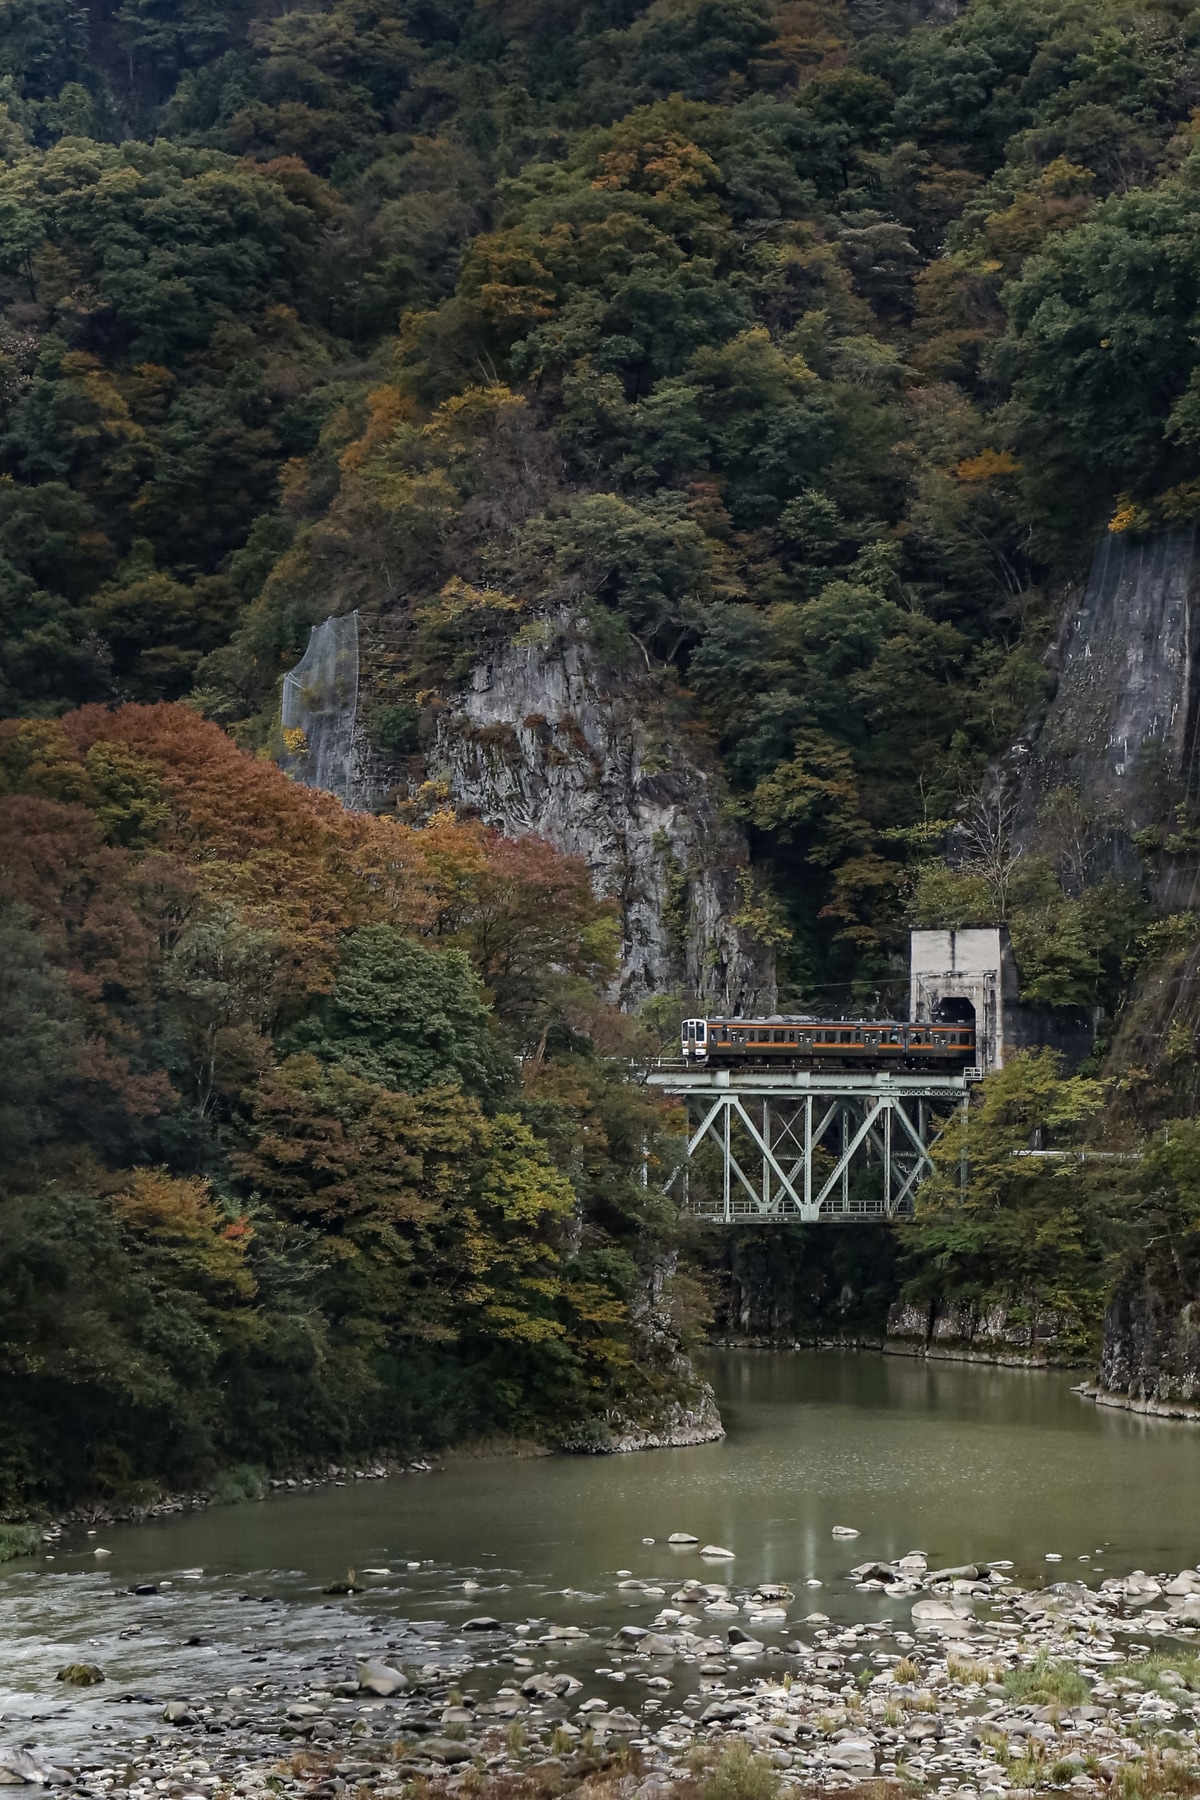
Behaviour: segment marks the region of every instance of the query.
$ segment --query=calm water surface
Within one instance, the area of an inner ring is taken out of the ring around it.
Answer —
[[[616,1590],[621,1573],[660,1579],[667,1592],[689,1574],[749,1586],[765,1578],[796,1588],[795,1618],[816,1606],[836,1619],[889,1616],[887,1596],[857,1593],[847,1571],[857,1561],[923,1549],[934,1564],[1009,1557],[1025,1582],[1177,1568],[1200,1561],[1200,1427],[1101,1409],[1069,1391],[1078,1376],[857,1354],[726,1352],[709,1358],[729,1436],[719,1445],[615,1457],[455,1462],[439,1473],[315,1490],[63,1542],[54,1558],[10,1565],[0,1575],[0,1703],[8,1724],[31,1719],[48,1742],[107,1727],[118,1692],[198,1695],[238,1679],[285,1678],[340,1649],[385,1648],[406,1621],[422,1621],[423,1650],[406,1641],[405,1660],[456,1654],[457,1627],[473,1614],[594,1627],[649,1620],[663,1603]],[[65,1697],[53,1673],[66,1660],[98,1661],[110,1677],[104,1689]],[[678,1529],[736,1551],[736,1562],[717,1566],[664,1543]],[[385,1568],[354,1601],[326,1599],[319,1590],[350,1568]],[[562,1664],[602,1662],[596,1643],[564,1649]],[[171,1584],[151,1599],[127,1592],[136,1580]],[[858,1540],[834,1539],[835,1524],[858,1528]],[[113,1551],[100,1565],[92,1554],[97,1541]]]

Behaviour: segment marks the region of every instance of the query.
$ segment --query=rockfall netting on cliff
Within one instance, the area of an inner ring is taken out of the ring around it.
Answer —
[[[351,808],[368,806],[371,797],[366,739],[359,722],[359,624],[357,612],[330,618],[313,628],[303,659],[284,677],[282,703],[283,768],[302,784],[331,792]]]

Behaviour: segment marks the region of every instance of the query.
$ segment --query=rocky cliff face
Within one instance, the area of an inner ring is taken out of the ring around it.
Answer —
[[[774,1009],[774,958],[750,930],[754,907],[748,852],[718,766],[667,676],[629,666],[616,671],[601,666],[582,627],[566,616],[545,622],[536,642],[509,641],[476,665],[466,686],[442,704],[425,762],[427,777],[444,786],[454,804],[512,837],[533,834],[586,861],[597,893],[618,900],[623,926],[619,1001],[632,1006],[652,992],[677,989],[703,1009],[722,1013]],[[370,652],[361,655],[356,613],[314,627],[308,655],[288,679],[277,755],[297,781],[334,792],[349,805],[369,807],[383,797],[391,783],[386,760],[371,750],[360,716],[360,690],[371,683]]]
[[[1102,1359],[1095,1397],[1115,1399],[1137,1410],[1200,1416],[1200,1302],[1170,1295],[1148,1280],[1143,1285],[1116,1295],[1106,1311]]]
[[[1047,804],[1064,789],[1077,793],[1087,823],[1075,826],[1073,851],[1082,875],[1115,872],[1129,879],[1142,879],[1143,865],[1133,841],[1136,834],[1161,822],[1172,803],[1195,789],[1200,618],[1200,574],[1194,525],[1142,537],[1107,533],[1097,549],[1085,591],[1066,611],[1057,651],[1058,685],[1039,732],[1015,752],[1012,766],[1019,771],[1018,839],[1035,845],[1045,830]],[[1181,870],[1163,870],[1167,887],[1178,887]]]
[[[690,1446],[718,1440],[725,1435],[712,1386],[700,1376],[682,1346],[671,1312],[669,1289],[678,1267],[678,1251],[658,1245],[647,1249],[640,1264],[638,1286],[630,1304],[638,1388],[629,1398],[566,1439],[560,1446],[571,1451],[596,1454],[625,1453],[646,1449]]]
[[[739,1227],[720,1232],[710,1249],[717,1286],[716,1337],[737,1342],[809,1343],[834,1338],[880,1340],[889,1308],[899,1287],[896,1238],[890,1227],[865,1221],[848,1229],[825,1224]]]
[[[978,1360],[996,1363],[1039,1366],[1049,1363],[1088,1363],[1079,1321],[1064,1311],[1042,1307],[1034,1299],[977,1305],[943,1300],[924,1307],[898,1301],[889,1311],[886,1330],[887,1347],[894,1352],[955,1360]]]
[[[623,936],[620,999],[628,1005],[659,989],[679,988],[711,1011],[771,1010],[775,994],[771,959],[739,921],[751,901],[745,840],[733,820],[720,774],[669,688],[648,672],[603,670],[582,633],[564,619],[544,643],[507,643],[474,669],[469,684],[442,712],[428,760],[429,775],[446,784],[457,807],[473,810],[508,836],[535,834],[587,862],[596,891],[620,902]]]

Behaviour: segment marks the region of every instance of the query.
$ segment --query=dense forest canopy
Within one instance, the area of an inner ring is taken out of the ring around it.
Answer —
[[[1200,97],[1200,23],[1189,5],[987,0],[951,17],[861,0],[656,0],[651,7],[352,3],[296,9],[14,3],[5,5],[1,217],[4,710],[48,718],[84,702],[188,700],[253,748],[268,741],[281,678],[318,618],[356,605],[391,633],[374,712],[379,748],[419,756],[428,698],[459,682],[482,647],[573,610],[610,661],[633,655],[663,670],[716,743],[779,905],[785,988],[881,976],[907,917],[964,918],[989,911],[977,882],[943,877],[930,845],[1041,701],[1056,585],[1080,573],[1098,532],[1191,517],[1198,503],[1194,105]],[[1014,898],[1032,992],[1055,1003],[1107,1000],[1132,928],[1127,900],[1088,907],[1049,857]]]
[[[654,671],[668,710],[720,756],[761,882],[756,926],[778,956],[785,1000],[882,990],[906,925],[1009,918],[1029,999],[1112,1009],[1139,954],[1191,981],[1187,930],[1152,924],[1135,887],[1080,877],[1078,797],[1057,795],[1038,852],[1010,867],[980,801],[982,777],[1043,702],[1058,599],[1102,535],[1193,519],[1200,506],[1200,9],[1183,0],[974,0],[961,11],[879,0],[331,0],[286,11],[219,0],[0,0],[0,993],[5,1163],[0,1374],[8,1416],[0,1497],[201,1467],[215,1459],[477,1428],[565,1428],[669,1393],[674,1363],[636,1350],[638,1258],[675,1240],[662,1183],[678,1155],[672,1119],[621,1075],[667,1010],[633,1021],[607,1007],[615,927],[578,863],[454,819],[420,765],[436,710],[491,645],[582,630],[600,662]],[[274,770],[280,683],[320,619],[355,607],[378,634],[369,719],[376,749],[407,772],[380,816],[350,815]],[[927,1262],[982,1289],[1021,1259],[934,1217]],[[683,1275],[657,1295],[673,1345],[705,1309]],[[1021,1232],[1037,1241],[1047,1192],[1033,1172]],[[1099,1230],[1082,1286],[1118,1251]]]

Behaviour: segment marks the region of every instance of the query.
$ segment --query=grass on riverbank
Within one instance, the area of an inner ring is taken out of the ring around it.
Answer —
[[[631,1776],[636,1784],[649,1773],[639,1752],[628,1747],[583,1756],[548,1759],[526,1768],[492,1772],[478,1767],[447,1769],[445,1778],[419,1774],[404,1785],[411,1800],[444,1800],[447,1782],[454,1780],[454,1794],[468,1796],[470,1800],[560,1800],[568,1794],[572,1800],[626,1800]],[[768,1757],[754,1752],[745,1744],[732,1744],[718,1751],[703,1745],[694,1746],[684,1765],[672,1769],[670,1780],[676,1800],[779,1800],[780,1774]],[[921,1787],[898,1777],[870,1777],[838,1788],[837,1800],[912,1800]],[[307,1747],[279,1765],[280,1774],[313,1782],[334,1774],[333,1761]],[[823,1782],[789,1789],[790,1800],[829,1800]],[[1159,1794],[1147,1795],[1143,1800],[1160,1800]]]
[[[1141,1683],[1146,1690],[1158,1692],[1169,1698],[1181,1692],[1176,1683],[1163,1677],[1180,1676],[1191,1691],[1200,1691],[1200,1654],[1166,1651],[1155,1651],[1147,1656],[1112,1666],[1106,1673],[1107,1680],[1120,1678],[1131,1679]]]
[[[36,1553],[42,1542],[41,1528],[27,1524],[0,1524],[0,1563]]]
[[[1089,1691],[1087,1683],[1073,1663],[1055,1660],[1040,1653],[1034,1663],[1008,1671],[1002,1680],[1006,1691],[1015,1702],[1045,1705],[1056,1703],[1066,1706],[1074,1706],[1086,1702]]]

